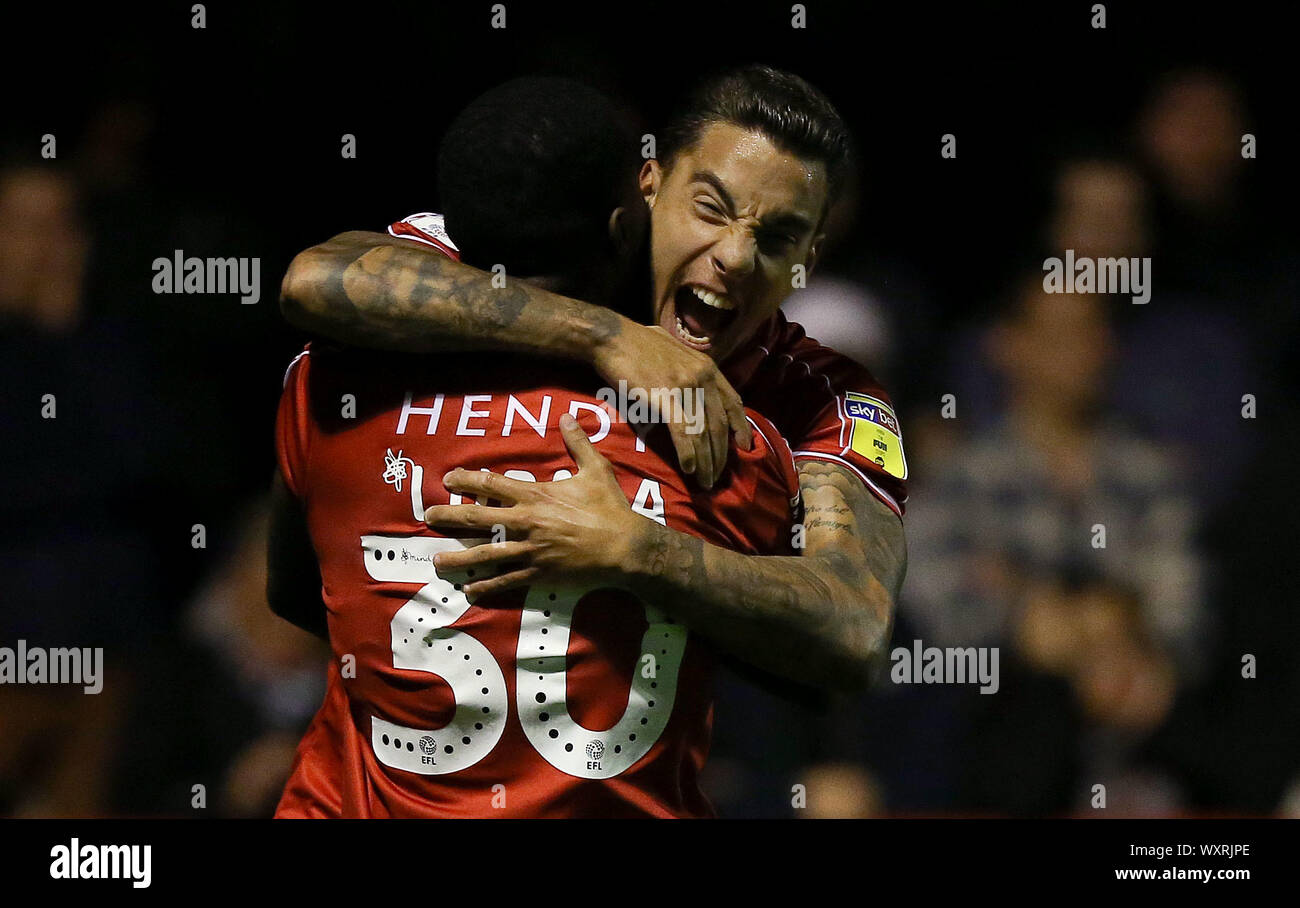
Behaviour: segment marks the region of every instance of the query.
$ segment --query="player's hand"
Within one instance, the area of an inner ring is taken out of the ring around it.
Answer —
[[[682,471],[694,475],[703,488],[711,490],[725,466],[732,433],[743,450],[752,448],[752,430],[745,416],[742,400],[711,358],[684,345],[661,327],[649,327],[629,322],[626,329],[595,352],[593,364],[601,376],[616,389],[620,380],[625,380],[629,388],[689,390],[702,397],[703,427],[680,418],[668,425]]]
[[[522,482],[493,473],[454,469],[443,478],[447,490],[505,502],[505,508],[478,504],[440,505],[426,509],[426,523],[441,530],[469,529],[492,532],[494,527],[504,527],[505,541],[481,544],[462,551],[438,553],[434,566],[440,575],[464,574],[463,592],[470,599],[513,588],[562,578],[565,582],[593,586],[614,585],[652,521],[632,511],[609,462],[595,450],[577,420],[566,414],[559,419],[563,438],[579,469],[574,478],[550,482]]]

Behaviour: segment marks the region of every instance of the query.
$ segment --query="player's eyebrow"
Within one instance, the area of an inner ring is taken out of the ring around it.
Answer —
[[[695,171],[691,177],[691,182],[702,182],[713,188],[729,213],[734,213],[735,207],[733,199],[720,178],[708,171]]]
[[[794,212],[780,212],[762,221],[764,229],[779,230],[792,230],[799,233],[810,232],[814,226],[810,220]],[[696,171],[691,176],[691,182],[699,182],[707,184],[716,192],[729,214],[734,214],[735,208],[734,201],[721,179],[710,171]]]

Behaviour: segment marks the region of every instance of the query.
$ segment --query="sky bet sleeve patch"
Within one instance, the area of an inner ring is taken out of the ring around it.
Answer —
[[[907,479],[907,469],[898,421],[891,407],[878,399],[861,393],[849,391],[845,396],[845,411],[850,420],[851,430],[850,450],[875,463],[892,476],[902,480]]]

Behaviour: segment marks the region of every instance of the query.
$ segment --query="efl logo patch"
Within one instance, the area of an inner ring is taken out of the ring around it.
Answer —
[[[898,422],[892,409],[882,401],[859,392],[845,392],[845,410],[851,421],[851,450],[881,467],[884,471],[899,479],[907,479],[907,469]]]

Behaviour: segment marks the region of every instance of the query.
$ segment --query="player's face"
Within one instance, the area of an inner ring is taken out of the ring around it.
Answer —
[[[690,347],[722,362],[743,349],[791,291],[797,264],[811,270],[821,238],[817,233],[829,191],[824,166],[782,151],[763,135],[727,123],[706,126],[695,146],[679,153],[668,170],[650,160],[640,174],[642,191],[651,207],[651,265],[653,272],[655,322]]]

